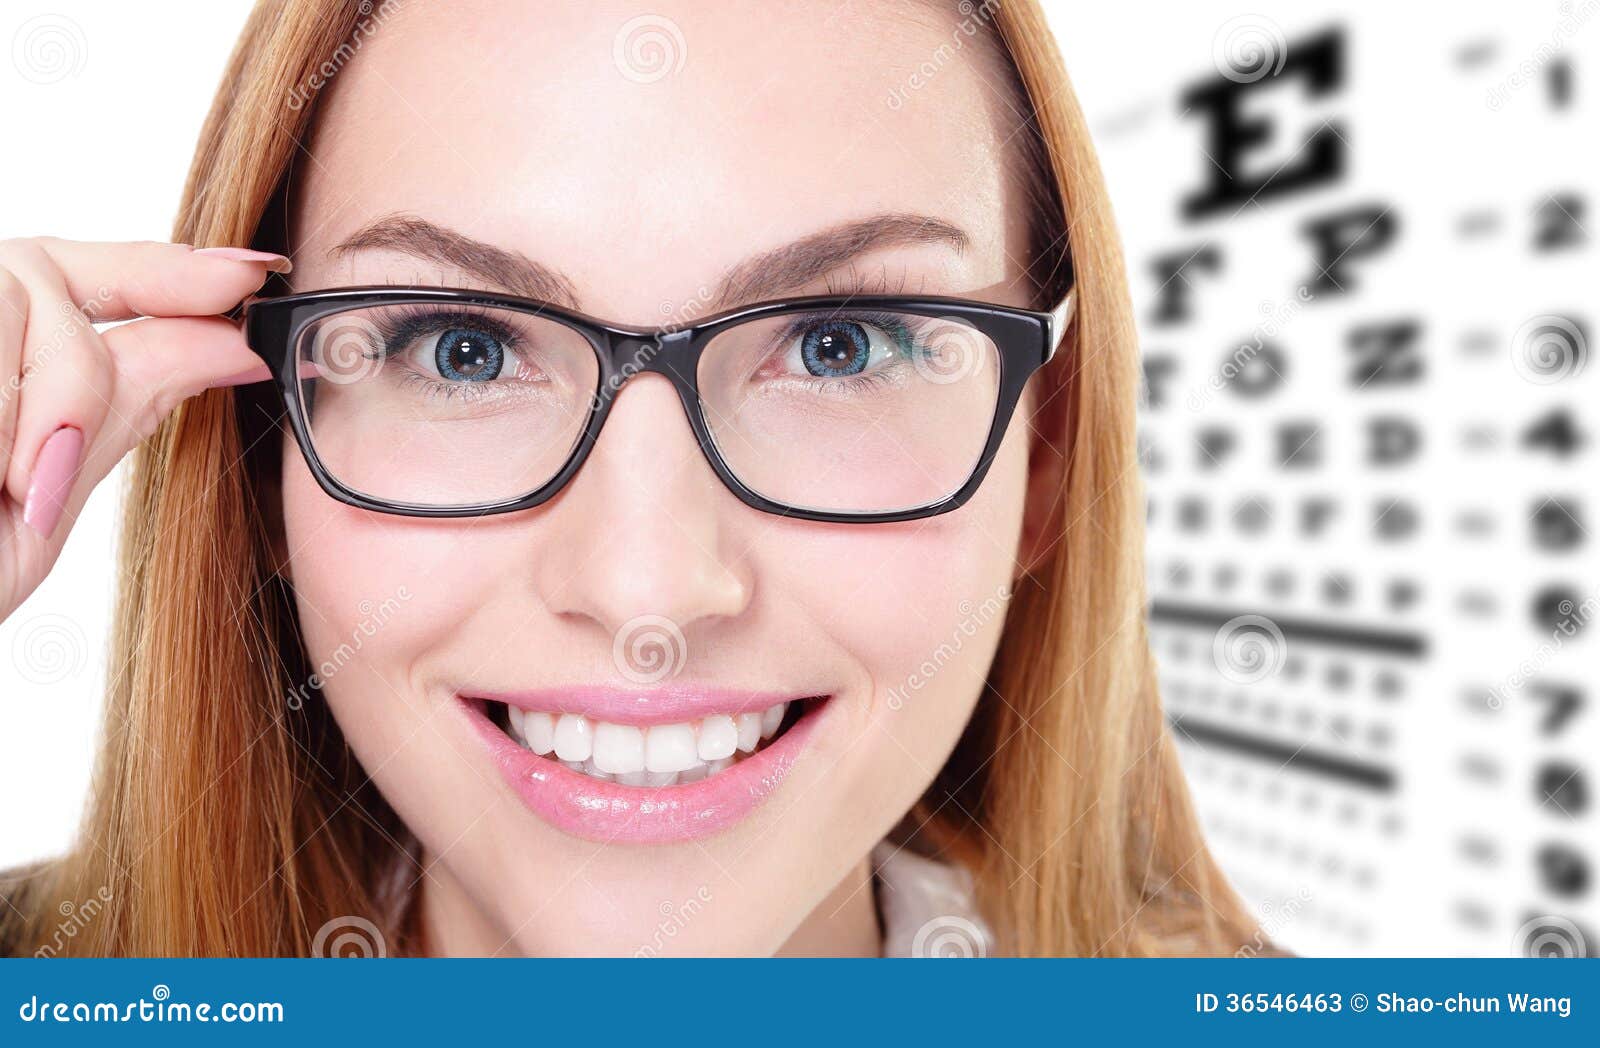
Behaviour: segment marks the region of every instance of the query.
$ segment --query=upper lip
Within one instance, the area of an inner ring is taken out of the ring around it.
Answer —
[[[462,690],[463,698],[503,703],[530,711],[580,714],[594,720],[641,726],[692,721],[716,714],[734,715],[747,712],[759,712],[780,703],[818,697],[817,693],[788,693],[675,682],[669,685],[635,688],[600,685],[581,685],[509,691]]]

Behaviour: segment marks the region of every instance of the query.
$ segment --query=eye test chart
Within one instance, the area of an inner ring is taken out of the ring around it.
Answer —
[[[1142,30],[1119,68],[1080,68],[1067,13],[1054,11],[1103,162],[1127,253],[1144,369],[1139,435],[1147,496],[1149,624],[1166,707],[1212,848],[1271,940],[1309,955],[1595,956],[1600,953],[1600,635],[1600,554],[1596,541],[1600,376],[1592,361],[1600,284],[1595,241],[1600,0],[1315,15],[1305,5],[1245,14],[1207,3],[1181,13],[1159,40]]]

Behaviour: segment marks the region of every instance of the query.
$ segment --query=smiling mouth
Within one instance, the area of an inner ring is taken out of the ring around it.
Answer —
[[[498,701],[481,700],[484,716],[522,749],[591,779],[629,787],[659,788],[698,782],[718,776],[771,746],[825,699],[815,698],[781,702],[757,711],[712,714],[696,720],[645,726],[603,721],[582,714],[535,711]]]

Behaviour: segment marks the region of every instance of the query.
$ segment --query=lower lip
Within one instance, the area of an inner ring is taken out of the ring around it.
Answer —
[[[693,840],[719,833],[747,816],[780,786],[806,743],[827,702],[816,703],[772,744],[716,774],[695,782],[656,788],[624,786],[591,778],[521,747],[488,718],[480,704],[464,702],[465,709],[510,786],[540,817],[562,831],[591,841],[648,844]]]

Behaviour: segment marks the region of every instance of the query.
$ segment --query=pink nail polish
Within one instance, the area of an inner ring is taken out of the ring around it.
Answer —
[[[72,426],[63,426],[55,431],[46,441],[37,455],[24,505],[24,521],[45,538],[52,534],[70,496],[80,464],[84,443],[82,431]]]
[[[196,249],[195,254],[218,258],[230,261],[264,263],[270,272],[289,273],[293,266],[288,258],[282,255],[243,248],[225,246]]]

